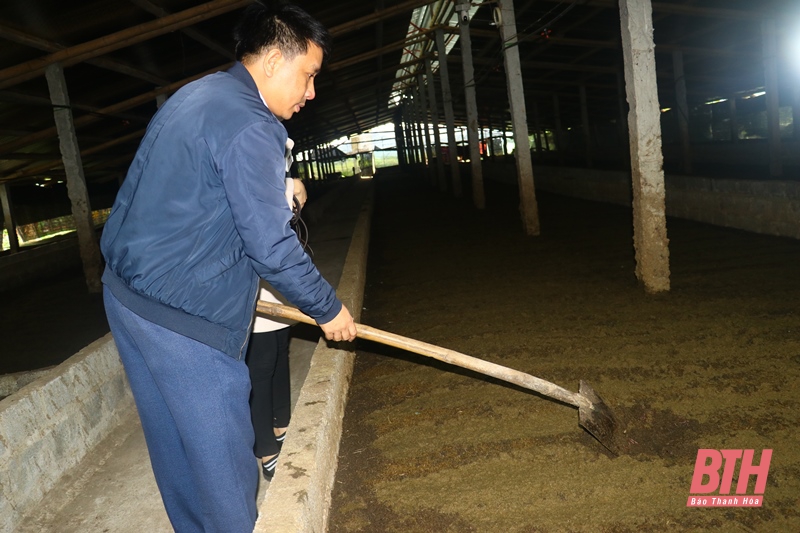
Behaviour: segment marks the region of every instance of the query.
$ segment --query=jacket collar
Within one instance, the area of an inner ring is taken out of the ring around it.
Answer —
[[[227,72],[246,85],[255,95],[259,95],[259,92],[255,82],[250,73],[240,61],[236,61],[232,67]]]

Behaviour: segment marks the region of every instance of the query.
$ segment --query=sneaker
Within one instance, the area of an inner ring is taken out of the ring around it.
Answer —
[[[278,459],[278,455],[277,455],[266,462],[262,462],[261,466],[262,470],[262,474],[267,481],[271,481],[274,475]]]

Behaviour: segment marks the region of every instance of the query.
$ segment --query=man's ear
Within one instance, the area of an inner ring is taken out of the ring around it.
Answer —
[[[266,77],[272,77],[276,71],[283,59],[282,52],[276,48],[272,48],[265,53],[262,58],[262,63]]]

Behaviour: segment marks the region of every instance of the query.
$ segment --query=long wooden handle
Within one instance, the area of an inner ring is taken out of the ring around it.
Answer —
[[[356,324],[358,338],[364,339],[399,348],[464,368],[533,390],[541,394],[564,402],[577,407],[590,407],[590,402],[584,397],[545,380],[519,371],[448,349],[361,324]],[[295,308],[276,303],[259,300],[255,311],[272,316],[294,320],[313,325],[317,324],[315,320]]]

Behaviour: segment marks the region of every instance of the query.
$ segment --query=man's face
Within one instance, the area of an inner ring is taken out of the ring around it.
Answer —
[[[307,100],[312,100],[315,96],[314,79],[322,66],[323,54],[321,47],[309,42],[307,53],[288,59],[280,53],[267,67],[270,73],[263,96],[270,110],[278,117],[286,121],[295,113],[299,112]]]

